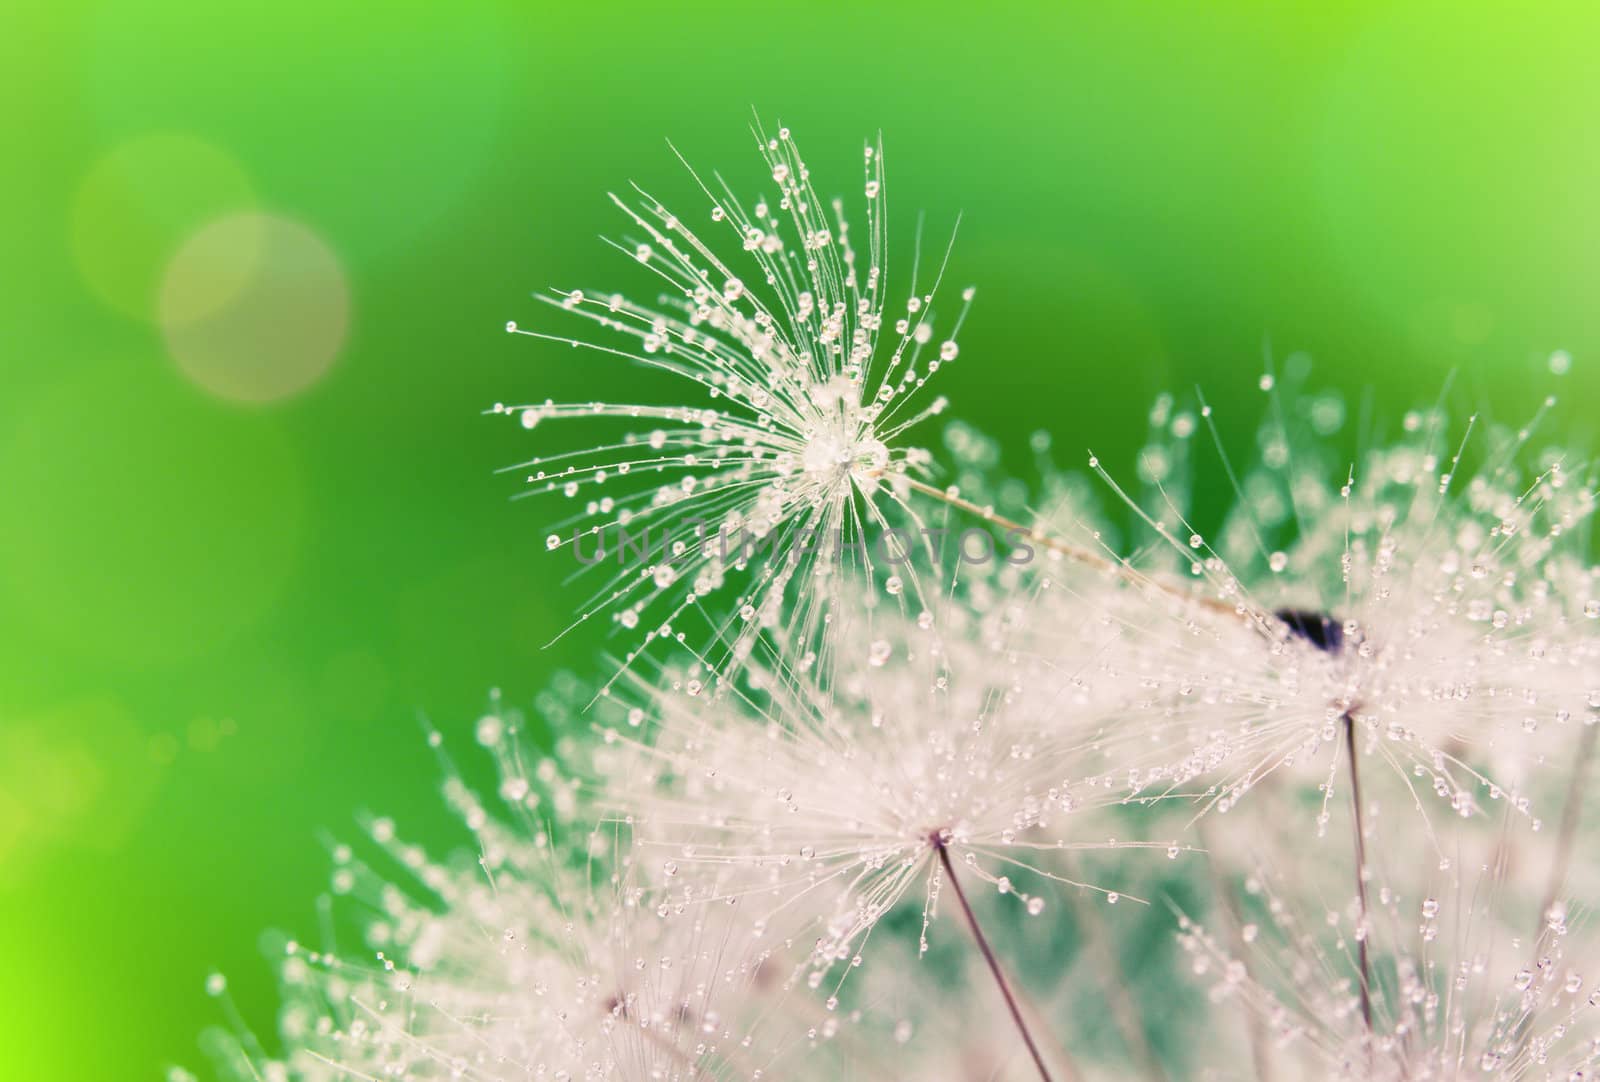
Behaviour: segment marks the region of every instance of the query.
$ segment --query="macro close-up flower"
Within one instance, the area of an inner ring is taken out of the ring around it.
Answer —
[[[1534,10],[1441,0],[1321,5],[858,5],[834,9],[559,7],[494,0],[378,11],[290,0],[254,9],[68,2],[9,11],[1,37],[7,95],[0,439],[0,1082],[1576,1082],[1600,1078],[1600,803],[1600,327],[1592,296],[1600,275],[1600,8],[1558,0]]]
[[[1212,1046],[1173,1045],[1147,1007],[1186,970],[1221,981],[1172,1005],[1180,1027],[1208,1028],[1204,1013],[1244,1003],[1242,1054],[1263,1079],[1276,1048],[1321,1079],[1457,1078],[1466,1064],[1512,1079],[1557,1061],[1579,1078],[1593,1055],[1575,1035],[1582,978],[1560,971],[1600,685],[1594,566],[1586,560],[1596,474],[1578,455],[1535,440],[1542,415],[1515,431],[1473,416],[1454,428],[1439,407],[1403,413],[1399,435],[1342,449],[1345,404],[1333,396],[1262,377],[1269,410],[1242,467],[1211,405],[1159,397],[1127,482],[1091,451],[1081,472],[1040,457],[1032,483],[1009,480],[985,435],[951,421],[940,452],[910,441],[950,405],[919,392],[956,348],[971,289],[943,344],[934,345],[934,288],[917,246],[903,315],[889,283],[882,140],[865,146],[866,237],[852,237],[840,201],[823,201],[788,129],[754,129],[775,192],[750,203],[694,174],[713,230],[738,242],[735,261],[648,194],[613,199],[640,233],[612,243],[659,279],[655,306],[579,289],[544,298],[594,327],[579,338],[510,324],[510,331],[668,374],[687,402],[495,405],[540,440],[550,420],[626,425],[620,439],[520,462],[532,492],[588,501],[547,535],[546,555],[602,577],[568,632],[603,612],[622,644],[593,678],[562,676],[524,717],[495,707],[473,730],[499,768],[496,814],[447,766],[446,798],[472,835],[476,859],[437,864],[380,818],[368,831],[399,879],[337,847],[333,893],[365,900],[364,957],[287,947],[281,1059],[247,1035],[221,1039],[222,1059],[240,1077],[550,1079],[902,1077],[897,1058],[926,1077],[1231,1077]],[[1438,898],[1423,900],[1420,949],[1405,932],[1406,905],[1436,881],[1448,885],[1459,961],[1436,957]],[[990,1044],[934,1046],[923,1012],[991,1017]],[[1310,845],[1315,866],[1262,887],[1261,862]],[[1176,928],[1173,949],[1143,954],[1129,945],[1152,918]],[[1203,469],[1220,470],[1233,501],[1215,510],[1198,497]],[[1070,995],[1035,964],[1043,946],[1085,985]],[[1510,1003],[1484,973],[1528,952]],[[1282,946],[1250,963],[1263,904]],[[1204,898],[1227,936],[1193,920],[1177,899]],[[1332,947],[1294,914],[1319,898]],[[1508,926],[1496,904],[1540,925],[1498,946]],[[928,1060],[879,1054],[921,1032]],[[1104,1012],[1103,1026],[1082,1018],[1084,994]]]
[[[722,178],[700,184],[699,209],[686,220],[637,187],[633,199],[611,196],[637,232],[609,243],[652,273],[659,296],[641,305],[618,293],[573,289],[544,298],[595,325],[594,337],[567,337],[510,323],[510,332],[556,341],[671,374],[683,382],[684,403],[664,406],[596,402],[495,405],[530,430],[548,419],[605,417],[636,425],[612,444],[536,457],[516,466],[533,490],[589,499],[548,537],[547,547],[603,567],[611,553],[623,561],[587,603],[582,617],[604,612],[628,633],[627,659],[645,642],[670,635],[675,624],[700,616],[710,637],[741,658],[761,628],[781,625],[793,638],[813,635],[836,600],[824,578],[842,548],[855,554],[904,499],[903,478],[924,472],[929,456],[905,434],[947,406],[922,387],[960,351],[955,338],[974,293],[967,287],[937,342],[934,303],[944,276],[944,260],[916,258],[890,278],[883,143],[864,146],[864,228],[852,235],[842,199],[820,197],[788,127],[769,138],[758,123],[754,132],[771,184],[766,193],[741,200]],[[630,546],[644,558],[644,568],[625,563]],[[871,577],[872,565],[858,556],[855,566]]]

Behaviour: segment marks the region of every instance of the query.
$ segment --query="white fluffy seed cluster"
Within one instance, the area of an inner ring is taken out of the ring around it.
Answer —
[[[616,402],[497,404],[494,410],[531,429],[550,419],[616,419],[624,429],[614,441],[584,450],[536,457],[510,468],[526,476],[529,493],[558,493],[580,505],[547,536],[547,549],[609,555],[642,541],[654,558],[617,565],[582,613],[607,612],[637,645],[652,642],[716,604],[718,638],[741,655],[761,629],[784,625],[792,636],[816,632],[836,594],[815,572],[828,570],[806,538],[858,540],[866,530],[887,525],[883,509],[903,501],[893,481],[926,469],[927,453],[899,442],[903,432],[945,409],[944,398],[928,398],[924,384],[959,353],[956,337],[974,293],[963,290],[955,319],[936,322],[933,306],[945,268],[913,266],[903,286],[890,287],[881,143],[864,148],[865,230],[853,234],[841,200],[822,200],[787,128],[757,139],[773,187],[755,202],[740,202],[720,177],[714,186],[696,177],[709,208],[683,218],[637,187],[632,200],[611,196],[637,233],[611,242],[649,270],[662,293],[645,305],[615,293],[575,289],[545,299],[593,325],[596,337],[568,337],[507,325],[510,331],[620,358],[694,386],[696,404],[661,406]],[[741,256],[736,262],[717,254],[713,233]],[[756,567],[747,567],[746,546],[762,551]]]
[[[881,144],[865,148],[865,238],[817,194],[793,138],[756,131],[769,189],[748,201],[702,181],[703,209],[682,218],[646,193],[617,202],[637,232],[615,243],[662,291],[651,306],[587,289],[549,298],[593,337],[513,330],[630,360],[682,390],[673,406],[551,402],[494,408],[542,439],[553,419],[621,425],[615,440],[521,463],[533,491],[586,502],[548,535],[549,560],[616,547],[620,529],[668,543],[641,558],[592,560],[602,583],[582,611],[608,614],[623,645],[597,686],[560,676],[528,717],[498,700],[470,732],[499,774],[476,785],[447,763],[445,799],[472,841],[465,858],[439,862],[378,819],[360,844],[336,847],[326,943],[283,947],[284,1005],[276,1044],[236,1029],[215,1042],[224,1073],[247,1079],[518,1080],[1202,1078],[1414,1080],[1591,1078],[1600,1065],[1600,1006],[1584,913],[1600,882],[1589,862],[1588,778],[1600,714],[1600,574],[1589,555],[1596,472],[1545,440],[1542,412],[1520,430],[1414,411],[1393,439],[1351,449],[1338,396],[1303,391],[1298,367],[1262,378],[1267,419],[1238,463],[1209,405],[1160,398],[1135,462],[1060,468],[1040,434],[1033,481],[1003,476],[995,442],[954,421],[937,447],[909,442],[945,404],[922,394],[925,381],[957,356],[956,320],[935,324],[932,308],[943,267],[890,281]],[[893,529],[915,539],[888,562],[870,548],[812,549],[809,536],[858,538]],[[729,530],[762,540],[764,555],[728,557],[705,540]],[[993,558],[974,563],[956,547],[968,527],[991,534]]]

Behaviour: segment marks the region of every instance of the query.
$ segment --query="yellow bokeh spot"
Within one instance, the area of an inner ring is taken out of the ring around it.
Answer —
[[[0,886],[15,885],[40,861],[66,849],[104,851],[120,845],[141,814],[162,777],[136,754],[145,738],[121,704],[103,697],[67,702],[35,716],[14,716],[0,730]]]
[[[244,168],[224,151],[196,137],[180,133],[162,132],[140,136],[116,146],[93,164],[79,185],[70,212],[70,242],[77,269],[93,294],[116,311],[146,321],[154,318],[157,287],[164,266],[193,228],[221,214],[249,210],[255,203],[254,189]]]
[[[231,401],[258,403],[281,400],[311,386],[328,370],[345,342],[349,319],[349,288],[345,272],[335,252],[313,231],[296,221],[264,214],[248,213],[224,217],[202,227],[186,240],[167,266],[159,294],[159,319],[170,355],[188,377],[205,390]]]

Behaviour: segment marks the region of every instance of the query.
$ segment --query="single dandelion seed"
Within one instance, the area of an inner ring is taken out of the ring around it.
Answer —
[[[582,559],[579,534],[612,535],[619,558],[671,549],[672,572],[643,578],[624,565],[583,605],[583,615],[632,607],[652,614],[623,663],[661,635],[656,629],[704,616],[711,636],[736,662],[748,654],[762,629],[780,629],[797,642],[816,635],[834,598],[828,579],[812,573],[841,558],[872,574],[854,555],[866,531],[887,528],[908,482],[929,465],[929,453],[904,439],[918,423],[945,410],[945,401],[922,390],[940,361],[954,361],[971,289],[936,347],[931,305],[944,273],[943,261],[929,274],[916,258],[904,280],[913,289],[908,303],[890,280],[888,228],[882,197],[882,147],[866,157],[868,196],[863,234],[854,233],[841,202],[820,198],[793,138],[770,138],[757,126],[756,135],[777,199],[743,200],[720,177],[711,185],[690,170],[728,243],[700,235],[640,187],[634,200],[612,197],[641,235],[615,244],[654,273],[662,293],[651,303],[590,291],[555,292],[547,300],[594,325],[594,336],[569,337],[518,329],[518,333],[578,346],[679,378],[693,400],[670,406],[600,402],[510,407],[511,414],[549,419],[616,419],[631,427],[616,442],[532,459],[509,468],[532,477],[531,492],[615,491],[556,530]],[[731,619],[708,603],[736,590],[754,617]],[[643,487],[606,482],[624,475],[647,478]],[[902,586],[916,595],[917,577],[901,572]]]

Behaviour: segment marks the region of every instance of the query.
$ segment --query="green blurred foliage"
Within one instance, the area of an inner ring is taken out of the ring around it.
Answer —
[[[153,1077],[167,1061],[196,1061],[196,1032],[221,1017],[201,986],[212,967],[226,971],[246,1021],[271,1031],[274,980],[256,945],[264,927],[311,935],[326,869],[318,831],[348,834],[361,808],[393,814],[419,842],[451,840],[415,715],[464,728],[495,685],[525,704],[560,666],[592,671],[602,639],[587,629],[543,650],[583,595],[540,541],[557,508],[509,501],[515,482],[491,471],[529,453],[526,433],[479,416],[493,402],[672,393],[613,365],[502,333],[505,320],[560,322],[527,295],[550,285],[648,289],[638,270],[595,239],[622,226],[602,194],[636,179],[670,202],[700,205],[662,137],[748,191],[761,181],[747,131],[751,106],[795,129],[822,190],[858,195],[860,139],[884,131],[900,240],[924,207],[932,245],[964,214],[950,274],[981,287],[959,360],[939,375],[959,417],[998,436],[1008,464],[1026,469],[1028,432],[1049,426],[1066,462],[1086,447],[1125,467],[1141,442],[1150,396],[1203,384],[1230,439],[1247,447],[1259,413],[1262,353],[1310,355],[1315,385],[1373,391],[1377,417],[1435,398],[1454,371],[1450,403],[1516,423],[1559,392],[1554,427],[1588,439],[1600,376],[1600,329],[1591,296],[1600,268],[1598,16],[1586,5],[1342,4],[848,5],[776,13],[750,6],[430,5],[23,3],[0,16],[1,114],[0,433],[0,1054],[8,1076],[38,1081]],[[341,261],[350,293],[349,332],[329,372],[298,395],[264,404],[223,401],[183,375],[156,320],[164,267],[196,227],[239,211],[281,215],[311,228]],[[1573,358],[1566,375],[1549,372],[1555,350]]]

